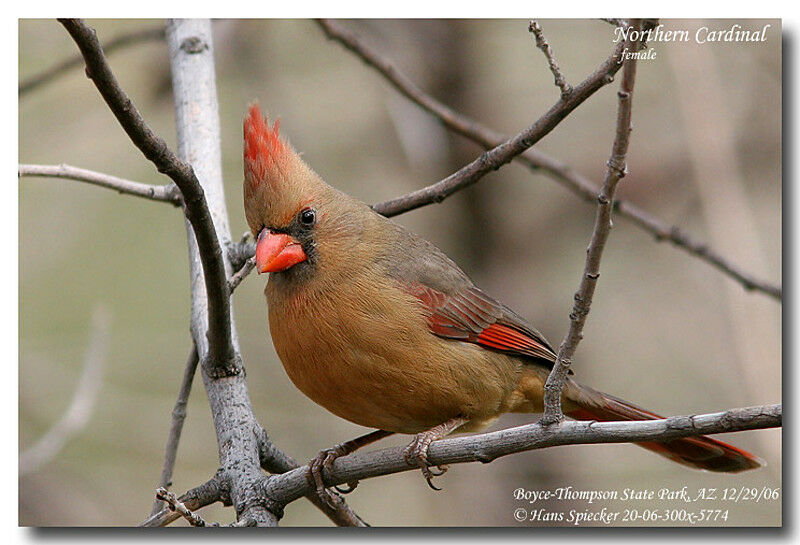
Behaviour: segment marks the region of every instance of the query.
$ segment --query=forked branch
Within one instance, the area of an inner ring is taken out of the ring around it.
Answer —
[[[632,128],[631,123],[633,91],[636,73],[636,57],[624,60],[623,75],[618,94],[618,108],[615,135],[603,185],[598,198],[598,204],[593,231],[587,251],[585,265],[578,290],[574,296],[574,304],[570,317],[570,326],[568,332],[560,346],[555,364],[546,382],[544,390],[544,414],[542,418],[542,424],[552,424],[564,418],[561,406],[561,395],[572,358],[583,335],[583,330],[590,308],[600,273],[600,263],[605,245],[612,227],[611,217],[617,184],[627,173],[626,157]],[[626,51],[638,51],[641,42],[630,39],[634,33],[629,33],[627,39],[623,41]],[[641,29],[641,20],[631,21],[634,28]]]

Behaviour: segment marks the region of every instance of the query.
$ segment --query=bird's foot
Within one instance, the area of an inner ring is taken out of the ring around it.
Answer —
[[[326,471],[330,474],[334,461],[338,458],[347,455],[364,446],[393,434],[381,429],[325,450],[320,451],[318,455],[309,462],[309,470],[307,474],[308,483],[316,488],[317,494],[322,501],[329,506],[336,509],[339,498],[330,492],[324,485],[323,472]],[[358,486],[358,481],[347,482],[347,488],[333,487],[336,491],[345,494],[352,492]]]
[[[345,444],[340,444],[331,448],[325,449],[319,452],[317,456],[309,462],[309,470],[307,475],[307,479],[309,483],[315,486],[317,494],[322,501],[332,508],[336,508],[336,503],[333,494],[324,486],[323,472],[326,471],[330,473],[334,461],[338,458],[346,455],[352,452]],[[345,494],[352,492],[358,486],[358,481],[355,481],[347,483],[347,488],[341,488],[335,485],[333,488],[340,493]]]
[[[434,490],[438,491],[442,489],[432,483],[433,478],[443,475],[447,471],[449,466],[445,465],[436,465],[437,471],[434,471],[428,459],[428,451],[431,443],[444,437],[457,428],[469,420],[462,417],[457,417],[426,431],[418,434],[404,450],[404,456],[407,464],[411,466],[419,466],[429,486]]]
[[[432,478],[443,475],[447,470],[449,466],[437,466],[438,472],[432,469],[427,456],[429,447],[434,438],[430,432],[424,432],[417,435],[408,446],[404,449],[404,456],[407,464],[411,466],[419,466],[429,486],[434,490],[440,491],[442,489],[433,484]]]

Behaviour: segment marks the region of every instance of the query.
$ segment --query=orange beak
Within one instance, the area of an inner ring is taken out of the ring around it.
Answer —
[[[265,228],[259,233],[255,253],[257,270],[259,273],[284,271],[301,262],[305,261],[307,257],[299,241],[287,234],[273,232]]]

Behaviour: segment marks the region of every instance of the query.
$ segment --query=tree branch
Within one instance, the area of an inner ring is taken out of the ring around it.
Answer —
[[[600,271],[600,263],[604,247],[610,233],[612,225],[611,217],[615,192],[618,183],[627,173],[626,158],[632,126],[631,121],[632,98],[636,72],[636,57],[624,60],[623,75],[618,94],[618,109],[615,136],[602,189],[598,198],[598,204],[593,231],[587,252],[584,270],[579,288],[574,297],[574,304],[570,319],[570,326],[567,334],[561,344],[556,361],[549,375],[544,388],[544,414],[542,418],[542,424],[552,424],[564,418],[561,406],[561,395],[566,377],[573,357],[579,343],[583,336],[583,328],[589,312]],[[627,39],[623,42],[626,51],[637,52],[641,42],[630,39],[634,33],[629,33]],[[641,29],[641,20],[630,21],[635,29]]]
[[[18,177],[26,176],[59,178],[85,182],[94,185],[114,190],[122,194],[132,195],[147,199],[172,203],[174,205],[179,207],[182,203],[181,193],[173,183],[162,185],[149,185],[90,170],[83,169],[65,164],[55,165],[20,164],[18,168]]]
[[[19,84],[18,93],[20,97],[50,82],[69,70],[78,66],[83,62],[83,58],[80,54],[64,60],[41,72],[25,79]],[[117,36],[108,41],[102,48],[107,56],[116,50],[140,43],[164,38],[164,28],[141,29]]]
[[[176,95],[179,153],[191,160],[185,162],[177,157],[149,127],[119,85],[104,56],[95,33],[82,20],[60,20],[78,45],[87,65],[87,73],[132,141],[157,168],[173,180],[183,195],[185,215],[191,227],[189,239],[192,286],[192,328],[217,433],[221,471],[215,482],[226,490],[239,518],[250,523],[275,525],[278,517],[252,488],[261,478],[257,429],[261,429],[252,411],[231,318],[230,293],[227,276],[230,265],[219,242],[228,243],[230,238],[224,201],[219,154],[219,127],[209,21],[172,21],[167,30],[173,68],[173,85]],[[201,172],[202,185],[196,176],[192,164]],[[209,203],[214,205],[214,222]],[[204,116],[195,115],[196,110],[204,112]],[[186,503],[191,510],[198,507]]]
[[[370,526],[358,514],[354,512],[338,494],[331,492],[331,496],[334,506],[329,505],[318,496],[316,489],[312,489],[304,496],[317,507],[332,521],[339,526],[352,526],[359,527]],[[260,453],[261,467],[272,474],[282,474],[300,467],[294,459],[281,451],[270,441],[265,430],[262,430],[262,439],[260,443]]]
[[[261,429],[251,405],[234,325],[230,317],[230,291],[226,277],[224,290],[226,295],[224,302],[229,311],[227,327],[232,339],[231,350],[237,373],[221,373],[218,366],[209,364],[208,358],[212,358],[213,342],[205,333],[210,328],[212,295],[202,276],[207,273],[205,263],[202,268],[198,264],[209,249],[194,229],[187,225],[192,300],[191,329],[201,364],[202,376],[208,396],[218,443],[219,469],[218,478],[226,486],[238,521],[248,520],[259,526],[276,526],[282,513],[260,495],[256,486],[262,475],[259,462],[257,429]],[[220,241],[219,248],[227,248],[231,239],[222,178],[220,130],[211,24],[209,20],[168,20],[167,37],[172,77],[179,158],[195,167],[202,185],[203,197],[213,221],[214,239]],[[232,273],[226,250],[220,254],[220,261],[227,277]]]
[[[95,31],[79,19],[59,19],[80,49],[86,63],[86,72],[131,140],[156,167],[158,171],[170,177],[178,187],[183,195],[184,209],[198,243],[204,250],[199,256],[202,263],[206,290],[208,294],[208,328],[209,358],[202,361],[211,367],[215,374],[226,375],[238,374],[241,370],[241,362],[237,361],[232,342],[230,319],[229,293],[222,251],[207,204],[203,188],[195,175],[191,165],[182,161],[171,151],[163,140],[152,131],[134,105],[119,85],[105,58]]]
[[[220,501],[229,504],[230,500],[228,492],[216,475],[215,477],[203,484],[190,490],[177,499],[189,510],[195,511],[203,507]],[[158,527],[165,526],[178,519],[181,515],[177,512],[166,507],[139,524],[140,527]]]
[[[668,441],[685,437],[780,427],[782,423],[782,406],[778,404],[726,410],[722,412],[698,415],[678,416],[657,420],[614,422],[576,421],[563,421],[547,426],[537,423],[482,434],[444,439],[431,443],[428,458],[433,466],[478,461],[486,464],[497,458],[515,453],[554,446],[607,443],[630,443],[654,441]],[[417,469],[406,462],[403,446],[364,453],[356,453],[335,460],[332,472],[325,472],[325,485],[329,486]],[[314,487],[306,481],[306,466],[275,477],[265,483],[265,493],[277,501],[289,502],[308,493]]]
[[[613,81],[613,77],[621,65],[619,61],[625,44],[621,41],[615,48],[611,56],[604,61],[598,68],[568,94],[564,96],[533,124],[513,137],[485,152],[474,161],[439,182],[397,198],[374,205],[373,209],[377,212],[390,217],[428,204],[441,202],[450,195],[475,183],[486,174],[503,166],[532,146],[548,134],[571,112],[603,86]],[[321,21],[324,30],[330,26],[329,22]]]
[[[241,267],[237,272],[232,275],[229,281],[229,288],[232,293],[244,279],[246,277],[251,273],[255,266],[255,257],[249,257],[245,261]]]
[[[531,20],[529,24],[529,31],[534,35],[537,47],[542,50],[548,62],[548,65],[554,77],[554,83],[561,91],[562,98],[571,92],[572,88],[567,82],[561,71],[550,46],[543,34],[542,28],[536,20]]]
[[[177,451],[181,436],[183,426],[186,416],[186,409],[193,381],[198,363],[197,347],[193,345],[186,363],[182,380],[179,390],[178,396],[171,414],[171,425],[165,450],[165,456],[158,488],[168,489],[172,484],[172,477],[177,456]],[[151,515],[158,513],[164,506],[164,501],[158,498],[154,502]]]
[[[398,92],[438,119],[449,129],[475,142],[486,149],[494,148],[507,139],[507,137],[448,107],[424,92],[412,82],[389,61],[370,48],[360,37],[329,20],[319,20],[318,24],[329,38],[337,41],[384,77]],[[706,245],[695,240],[676,226],[671,226],[628,201],[615,200],[615,211],[642,229],[654,235],[656,241],[670,241],[677,247],[707,262],[742,284],[747,290],[757,290],[780,300],[782,296],[782,288],[760,280],[740,268]],[[574,171],[566,164],[532,148],[515,158],[526,165],[534,172],[542,171],[587,202],[596,203],[599,187],[586,177]]]
[[[218,526],[220,525],[215,523],[209,524],[201,517],[191,510],[172,493],[165,489],[167,488],[159,487],[156,492],[157,502],[162,503],[166,502],[168,505],[170,510],[176,512],[187,520],[191,526],[197,527]]]

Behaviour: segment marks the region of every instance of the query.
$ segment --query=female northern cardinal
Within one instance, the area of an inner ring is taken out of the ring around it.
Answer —
[[[322,481],[322,468],[329,468],[334,459],[392,433],[418,434],[405,451],[409,463],[418,463],[430,485],[433,475],[426,458],[429,444],[453,431],[477,431],[506,412],[542,412],[543,386],[556,357],[550,344],[520,316],[475,286],[458,266],[433,245],[371,210],[367,205],[327,185],[279,136],[279,122],[270,127],[257,105],[252,105],[244,121],[244,204],[247,221],[256,239],[256,270],[271,273],[265,290],[273,344],[291,380],[309,398],[338,416],[378,431],[322,452],[311,464],[310,475],[323,499],[328,496]],[[663,442],[637,443],[676,462],[708,471],[737,472],[762,466],[758,457],[711,438],[702,436]],[[563,394],[564,414],[579,420],[644,420],[662,418],[627,402],[567,379]]]

